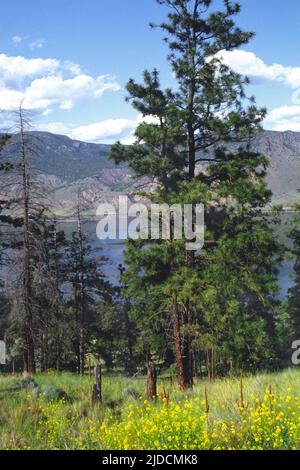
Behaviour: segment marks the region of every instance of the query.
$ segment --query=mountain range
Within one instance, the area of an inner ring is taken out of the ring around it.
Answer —
[[[145,179],[136,181],[127,165],[116,165],[108,159],[109,145],[95,144],[77,141],[64,136],[43,132],[31,132],[27,134],[30,151],[30,164],[37,178],[42,184],[48,197],[52,209],[57,216],[70,217],[74,214],[79,195],[85,217],[94,216],[97,205],[101,202],[116,202],[119,194],[131,194],[150,183]],[[266,155],[270,162],[266,179],[268,187],[272,190],[274,203],[289,207],[294,203],[300,201],[300,196],[298,192],[300,188],[300,133],[287,132],[264,131],[253,139],[252,149]],[[19,151],[19,145],[18,136],[14,135],[6,149],[2,154],[2,159],[15,158]],[[14,191],[14,186],[10,185],[9,191]],[[8,190],[1,189],[1,195]]]

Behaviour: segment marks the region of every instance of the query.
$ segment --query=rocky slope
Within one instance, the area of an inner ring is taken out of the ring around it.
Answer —
[[[147,182],[135,180],[126,165],[116,166],[108,159],[109,146],[88,143],[71,140],[67,137],[43,132],[32,132],[27,135],[28,144],[31,149],[30,158],[30,164],[34,170],[36,177],[43,187],[48,196],[52,208],[57,215],[70,217],[74,212],[79,193],[86,215],[94,215],[97,205],[101,202],[116,202],[118,194],[129,194],[134,192]],[[252,145],[254,149],[266,155],[270,161],[267,178],[267,184],[272,191],[274,203],[282,203],[286,208],[296,201],[300,202],[300,197],[297,191],[300,187],[300,133],[265,131],[255,138]],[[17,137],[13,137],[12,141],[2,156],[3,160],[9,158],[14,159],[18,152],[19,145]],[[0,190],[2,197],[5,192],[14,191],[16,186],[4,184],[3,179]]]
[[[270,161],[267,177],[267,183],[273,194],[273,200],[277,203],[281,203],[286,206],[290,206],[293,202],[300,202],[300,172],[300,133],[292,132],[284,132],[266,131],[255,138],[253,145],[255,149],[268,157]]]

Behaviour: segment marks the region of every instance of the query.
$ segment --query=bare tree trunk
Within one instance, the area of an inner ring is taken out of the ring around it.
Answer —
[[[212,348],[211,351],[211,378],[213,382],[215,379],[215,359],[214,348]]]
[[[154,365],[150,360],[147,367],[147,383],[146,396],[148,401],[152,401],[157,395],[157,378],[156,371]]]
[[[56,371],[59,372],[60,370],[61,351],[60,343],[61,339],[60,326],[60,322],[58,319],[56,323],[57,328],[56,341]]]
[[[78,307],[79,303],[78,296],[78,288],[76,284],[75,293],[75,320],[76,336],[75,343],[76,351],[77,367],[77,371],[79,375],[80,373],[80,368],[81,370],[80,361],[80,348],[79,333],[80,329],[79,318]]]
[[[191,329],[193,322],[193,316],[192,311],[190,306],[190,302],[188,302],[187,307],[188,305],[187,316],[187,332],[186,339],[188,346],[188,356],[189,360],[188,365],[187,382],[188,386],[193,387],[193,378],[194,360],[192,347],[191,334]],[[194,253],[192,253],[192,263],[194,263]]]
[[[57,328],[55,340],[56,344],[56,370],[58,371],[60,370],[61,350],[61,308],[59,304],[58,304],[56,309],[55,316],[56,330]],[[54,250],[55,272],[55,280],[57,292],[59,292],[59,276],[58,255],[57,232],[56,222],[55,224],[54,237]]]
[[[47,314],[45,337],[45,350],[46,354],[45,359],[45,370],[47,371],[49,368],[49,319]]]
[[[182,346],[183,368],[184,384],[184,388],[191,387],[192,385],[192,357],[191,346],[190,333],[189,331],[191,323],[191,314],[190,309],[189,302],[186,303],[187,311],[184,311],[183,315],[184,319],[183,327],[184,331],[182,340],[183,344]]]
[[[178,307],[176,295],[174,293],[172,301],[172,313],[173,333],[175,348],[175,353],[177,369],[179,387],[182,392],[185,388],[183,359],[181,348],[180,331],[180,327],[178,311]]]
[[[23,271],[22,294],[24,313],[24,337],[25,341],[24,356],[24,368],[27,373],[35,373],[35,354],[33,328],[33,321],[31,299],[32,294],[30,256],[30,238],[29,215],[29,200],[30,188],[28,167],[25,142],[23,112],[21,105],[19,110],[20,130],[21,160],[22,177],[23,205],[23,215],[24,219],[23,232]]]
[[[211,381],[211,377],[210,362],[209,351],[207,348],[206,352],[206,356],[207,368],[207,372],[208,380]]]
[[[200,350],[199,363],[199,369],[200,377],[201,381],[203,379],[202,366],[202,359],[201,355],[202,357],[202,353]]]
[[[216,349],[214,352],[214,378],[216,381],[218,374],[218,352]]]
[[[85,354],[84,339],[84,335],[83,328],[80,328],[79,335],[79,347],[80,365],[80,375],[82,375],[83,377],[85,370]]]
[[[94,381],[92,397],[92,402],[94,403],[103,401],[102,400],[102,374],[101,367],[100,365],[96,365],[94,369]]]
[[[84,318],[84,278],[83,253],[82,232],[81,223],[80,204],[78,199],[77,215],[77,219],[79,240],[79,336],[78,340],[79,344],[79,371],[80,375],[84,375],[85,365],[85,341]]]
[[[126,333],[127,338],[128,356],[128,363],[129,365],[128,369],[130,373],[132,373],[134,369],[133,350],[134,341],[134,337],[131,330],[132,330],[131,322],[126,309],[126,316],[125,320],[126,324],[126,329],[127,335]]]

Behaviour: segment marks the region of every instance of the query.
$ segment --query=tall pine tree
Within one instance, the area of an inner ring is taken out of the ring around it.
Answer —
[[[291,342],[300,339],[300,219],[299,214],[294,216],[291,221],[293,226],[289,233],[289,236],[293,243],[292,252],[294,258],[293,279],[294,283],[292,287],[288,290],[287,308],[288,314],[290,321],[290,336],[289,341]],[[300,208],[299,205],[294,208],[299,212]]]
[[[238,317],[246,305],[251,312],[244,315],[244,321],[254,329],[261,328],[266,331],[272,308],[268,299],[276,290],[274,265],[279,248],[265,219],[257,220],[261,213],[261,208],[268,204],[271,196],[263,181],[267,162],[263,156],[251,151],[251,139],[260,129],[260,123],[265,115],[265,110],[256,108],[253,97],[247,98],[244,89],[249,80],[234,72],[222,62],[222,53],[248,43],[253,34],[236,27],[234,19],[241,9],[238,4],[225,0],[223,11],[213,11],[213,0],[157,0],[159,4],[167,6],[169,10],[167,21],[158,26],[165,32],[170,51],[168,59],[177,84],[173,90],[161,88],[158,71],[145,71],[143,85],[130,80],[127,86],[128,99],[145,120],[136,130],[136,143],[128,148],[118,143],[111,149],[111,157],[116,163],[127,162],[137,175],[149,177],[156,183],[156,190],[149,195],[153,203],[205,204],[207,243],[200,258],[185,250],[185,241],[159,241],[148,244],[141,242],[129,244],[126,255],[128,267],[125,277],[131,296],[141,299],[151,307],[170,314],[180,389],[191,385],[193,372],[193,342],[197,327],[201,335],[210,332],[217,343],[224,339],[217,333],[216,323],[222,321],[224,301],[227,304],[227,316]],[[219,309],[218,319],[205,313],[211,286],[220,292],[219,298],[214,291],[212,304]],[[230,271],[230,262],[235,258],[234,273],[231,279],[219,277],[224,262]],[[238,292],[233,287],[243,273],[244,282]],[[254,334],[248,340],[238,348],[248,350]],[[235,334],[241,334],[236,322],[230,326],[236,328]],[[230,355],[236,355],[232,345]],[[250,297],[255,299],[250,306]]]

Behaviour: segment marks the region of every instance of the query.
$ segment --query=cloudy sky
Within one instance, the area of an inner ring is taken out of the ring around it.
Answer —
[[[0,40],[0,90],[1,128],[10,125],[5,110],[14,109],[24,98],[24,106],[33,111],[35,128],[68,135],[73,138],[92,142],[111,143],[118,139],[129,143],[140,117],[124,100],[126,94],[124,88],[129,76],[139,80],[144,69],[156,67],[161,71],[163,85],[169,86],[173,79],[165,59],[166,47],[161,41],[160,33],[149,29],[149,21],[158,22],[164,18],[166,11],[152,0],[11,0],[1,3]],[[248,76],[252,80],[248,92],[256,96],[258,105],[267,106],[269,114],[263,126],[268,129],[300,131],[300,0],[241,0],[242,12],[239,18],[239,25],[245,29],[255,31],[257,37],[243,49],[224,54],[224,61],[237,71]]]

